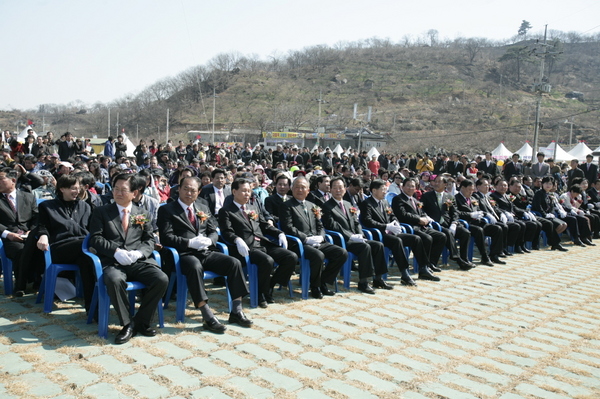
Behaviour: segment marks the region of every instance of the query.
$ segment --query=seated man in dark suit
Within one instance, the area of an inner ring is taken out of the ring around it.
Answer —
[[[445,191],[448,181],[446,177],[438,175],[431,184],[434,190],[424,193],[421,198],[423,205],[422,210],[442,227],[442,231],[446,236],[446,246],[450,252],[450,259],[457,262],[461,270],[468,270],[476,266],[468,260],[468,249],[471,237],[471,233],[459,221],[454,199],[450,194]],[[456,246],[456,238],[460,243],[460,255]]]
[[[249,293],[240,260],[217,251],[215,245],[218,239],[216,221],[203,201],[198,198],[200,180],[196,177],[185,177],[180,183],[179,196],[178,200],[158,208],[158,224],[162,244],[174,248],[179,252],[181,271],[186,277],[189,290],[196,308],[199,308],[203,316],[204,328],[213,332],[222,333],[227,329],[215,317],[207,303],[208,299],[204,283],[204,271],[210,271],[227,276],[228,287],[232,300],[232,308],[229,319],[229,323],[236,323],[243,327],[250,327],[253,323],[244,314],[242,310],[242,298]]]
[[[202,189],[199,196],[208,202],[211,213],[216,216],[225,202],[225,198],[231,194],[231,188],[226,185],[225,171],[222,169],[214,169],[211,174],[212,183],[205,186]]]
[[[264,206],[265,210],[270,213],[273,218],[275,224],[279,223],[280,217],[280,213],[282,206],[284,202],[291,198],[289,194],[290,189],[291,185],[291,180],[287,174],[283,173],[276,177],[275,182],[275,186],[276,192],[270,196],[265,199]]]
[[[354,207],[348,202],[342,199],[346,191],[344,177],[336,177],[331,182],[331,188],[332,198],[323,204],[323,223],[326,228],[341,233],[346,244],[347,251],[351,252],[357,256],[359,276],[358,290],[365,293],[374,294],[373,288],[367,280],[373,276],[373,284],[376,288],[393,289],[393,287],[385,282],[382,277],[387,271],[387,265],[384,254],[384,244],[377,241],[365,239],[358,218],[358,209]]]
[[[310,262],[310,285],[312,298],[321,299],[324,295],[331,296],[335,294],[326,285],[335,283],[335,278],[346,261],[348,256],[347,252],[342,248],[324,241],[325,236],[322,221],[321,223],[322,210],[314,204],[306,200],[309,190],[308,180],[302,176],[298,176],[294,181],[292,189],[293,198],[285,202],[281,209],[281,229],[287,234],[298,237],[303,242],[304,255]],[[291,247],[299,256],[299,249],[297,245]],[[328,260],[327,266],[323,268],[324,259]]]
[[[330,176],[326,175],[319,175],[315,181],[316,186],[316,190],[311,191],[308,196],[307,200],[319,206],[321,206],[327,201],[331,198],[330,189],[330,184],[331,180]]]
[[[413,228],[414,234],[422,240],[424,254],[420,256],[415,248],[415,254],[419,259],[420,266],[424,263],[427,267],[434,271],[441,271],[437,266],[442,252],[446,244],[446,237],[444,233],[435,230],[429,227],[430,221],[428,217],[422,210],[422,203],[418,203],[414,195],[417,185],[416,179],[405,179],[402,184],[402,192],[392,200],[392,209],[394,214],[400,223],[410,224]]]
[[[500,264],[507,264],[498,257],[503,254],[502,243],[502,229],[498,226],[486,223],[484,219],[484,213],[479,207],[479,203],[472,195],[475,189],[473,181],[465,178],[460,184],[460,191],[456,194],[455,199],[459,218],[468,222],[470,231],[475,240],[475,244],[479,250],[481,257],[481,264],[491,266],[495,263]],[[489,257],[486,250],[485,245],[484,235],[492,237],[492,242]]]
[[[121,174],[114,178],[115,184],[113,188],[114,203],[96,208],[92,214],[89,231],[91,235],[89,243],[90,250],[97,253],[103,266],[104,280],[110,298],[123,328],[115,338],[115,343],[120,344],[126,343],[138,332],[146,336],[153,336],[157,334],[151,323],[156,312],[158,303],[163,296],[168,286],[168,278],[151,257],[155,244],[150,215],[131,203],[143,185],[142,178],[132,174]],[[126,280],[138,281],[146,285],[138,311],[132,320],[130,316],[129,307],[135,305],[129,303]]]
[[[346,178],[347,185],[346,194],[344,195],[344,199],[352,204],[352,206],[359,207],[364,200],[363,186],[362,179],[358,178],[354,178],[350,180],[350,183]]]
[[[22,257],[26,239],[30,231],[37,225],[38,215],[38,209],[36,201],[33,194],[15,189],[18,176],[17,172],[14,168],[5,167],[0,170],[0,232],[6,255],[13,263],[13,269],[16,277],[15,292],[15,296],[23,296],[28,279],[29,269],[29,265],[22,261]],[[30,244],[35,245],[35,241],[32,236]],[[13,277],[11,276],[4,276],[5,279]]]
[[[258,277],[259,307],[267,308],[268,303],[274,303],[273,294],[273,288],[276,284],[287,285],[297,262],[297,255],[287,249],[287,240],[284,233],[267,222],[257,206],[248,204],[252,194],[251,183],[245,179],[236,179],[232,184],[233,201],[226,203],[219,213],[218,217],[221,234],[225,241],[231,244],[230,249],[231,254],[245,264],[245,257],[249,256],[251,262],[258,266]],[[271,242],[265,235],[277,237],[278,244]],[[279,265],[271,277],[275,261]]]

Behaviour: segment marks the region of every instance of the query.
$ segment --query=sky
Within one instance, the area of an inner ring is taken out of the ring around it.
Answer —
[[[0,0],[0,110],[34,109],[41,104],[65,104],[79,100],[89,105],[99,102],[107,103],[130,94],[135,94],[159,80],[179,73],[195,65],[204,65],[218,54],[235,52],[245,55],[257,54],[261,59],[284,55],[289,51],[322,44],[329,45],[376,37],[398,43],[407,35],[417,39],[431,29],[438,30],[440,38],[481,37],[496,40],[508,39],[516,34],[523,19],[529,21],[533,27],[532,32],[542,32],[545,24],[551,29],[592,34],[600,32],[600,1],[596,0],[467,0],[429,0],[425,1],[373,0],[367,1],[341,0],[228,0],[224,1],[188,0],[85,0]]]

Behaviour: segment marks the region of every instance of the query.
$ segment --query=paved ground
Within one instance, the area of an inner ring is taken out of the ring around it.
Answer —
[[[276,295],[280,303],[266,309],[246,310],[256,326],[249,330],[233,326],[222,336],[201,331],[199,315],[189,307],[185,324],[174,324],[174,308],[166,311],[167,325],[156,338],[137,337],[121,347],[112,344],[118,326],[112,326],[109,341],[96,337],[94,325],[86,325],[80,302],[63,303],[51,315],[44,314],[32,295],[17,299],[0,297],[0,398],[176,398],[368,398],[591,398],[600,398],[600,266],[600,247],[588,249],[572,248],[567,254],[545,251],[510,258],[508,266],[480,267],[465,273],[450,267],[441,273],[442,283],[423,282],[415,289],[398,286],[398,273],[389,276],[396,289],[370,296],[351,290],[323,300],[286,299],[284,290]],[[215,291],[211,305],[218,310],[225,310],[223,289]]]

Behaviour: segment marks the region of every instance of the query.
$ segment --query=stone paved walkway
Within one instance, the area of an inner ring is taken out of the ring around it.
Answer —
[[[389,280],[396,285],[394,291],[378,291],[376,296],[363,295],[353,289],[319,301],[286,298],[285,291],[277,293],[278,304],[262,309],[246,309],[256,326],[250,330],[231,325],[224,336],[201,331],[201,317],[189,307],[185,324],[175,324],[173,307],[164,313],[168,323],[156,338],[137,337],[121,347],[112,344],[118,326],[111,326],[109,341],[97,338],[95,325],[86,325],[80,302],[60,303],[52,314],[44,314],[32,295],[17,299],[0,297],[0,398],[311,398],[506,398],[600,398],[600,279],[599,248],[573,248],[567,253],[544,251],[510,258],[507,266],[480,267],[464,273],[451,266],[441,273],[441,283],[421,282],[417,288],[400,287],[397,271],[392,273]],[[215,289],[211,304],[218,311],[226,310],[224,289]]]

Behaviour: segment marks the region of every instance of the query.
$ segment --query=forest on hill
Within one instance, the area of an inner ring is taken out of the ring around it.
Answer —
[[[406,38],[397,42],[375,38],[332,46],[314,46],[264,60],[258,57],[233,53],[220,54],[205,65],[199,65],[150,85],[139,93],[127,95],[108,103],[84,104],[78,101],[67,104],[44,104],[33,110],[16,110],[0,112],[0,127],[12,129],[28,119],[36,121],[38,131],[44,119],[46,129],[60,133],[69,130],[78,135],[106,137],[110,107],[112,132],[122,131],[142,137],[164,139],[168,109],[171,134],[195,130],[212,130],[214,101],[215,129],[222,132],[240,129],[261,131],[320,131],[334,132],[349,128],[366,127],[388,137],[391,150],[414,152],[427,148],[478,153],[493,148],[502,140],[510,149],[517,149],[527,140],[532,141],[536,98],[531,86],[539,79],[541,59],[545,64],[543,82],[552,85],[550,93],[543,95],[540,123],[540,146],[558,138],[560,144],[568,144],[571,125],[573,129],[573,141],[584,140],[593,148],[600,145],[598,101],[600,90],[600,34],[587,36],[573,32],[549,31],[546,55],[540,37],[523,34],[507,42],[494,42],[481,38],[458,38],[451,41],[440,41],[435,31],[429,31],[427,37],[417,40]],[[369,106],[372,110],[370,122],[366,119]],[[575,91],[580,98],[568,98]],[[117,112],[120,125],[114,126]],[[359,111],[354,119],[354,103]]]

